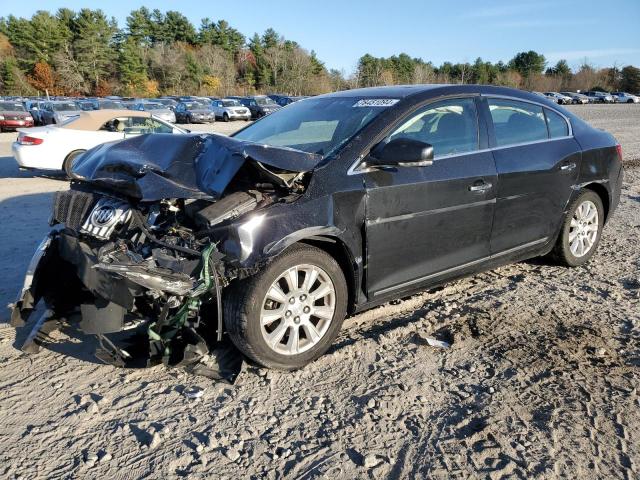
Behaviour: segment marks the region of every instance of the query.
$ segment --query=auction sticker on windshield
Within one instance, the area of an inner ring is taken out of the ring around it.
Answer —
[[[389,107],[395,105],[400,99],[361,99],[352,106],[355,107]]]

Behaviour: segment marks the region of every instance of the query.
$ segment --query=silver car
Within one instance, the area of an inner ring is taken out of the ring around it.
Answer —
[[[640,97],[635,95],[624,92],[612,92],[612,95],[614,99],[617,103],[640,103]]]
[[[585,95],[575,92],[561,92],[562,94],[571,98],[573,104],[588,104],[589,102],[589,98]]]
[[[43,125],[56,124],[62,124],[67,120],[78,115],[82,111],[75,101],[67,100],[69,101],[54,101],[46,102],[41,112],[41,121]]]
[[[557,103],[562,105],[571,104],[573,99],[570,97],[563,94],[561,94],[557,92],[544,92],[544,95],[548,98]]]
[[[153,116],[170,123],[176,123],[176,117],[174,112],[168,106],[163,104],[159,102],[146,102],[138,102],[133,106],[132,110],[145,111],[150,111]]]
[[[251,119],[251,113],[249,109],[241,105],[239,101],[234,99],[221,99],[212,101],[212,109],[217,119],[221,119],[226,122],[238,119],[247,121]]]

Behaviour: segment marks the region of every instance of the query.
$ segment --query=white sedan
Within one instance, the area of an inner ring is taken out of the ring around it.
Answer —
[[[615,101],[618,103],[640,103],[640,97],[624,92],[613,92],[611,95],[613,96]]]
[[[83,112],[61,125],[51,125],[26,129],[18,129],[19,135],[17,141],[12,144],[13,155],[21,169],[30,169],[64,171],[68,177],[73,159],[87,150],[100,144],[148,133],[165,133],[184,134],[189,132],[153,116],[150,112],[123,110],[97,110]]]

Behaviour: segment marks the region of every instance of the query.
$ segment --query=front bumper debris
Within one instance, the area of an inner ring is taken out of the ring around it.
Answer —
[[[203,250],[196,276],[167,272],[126,256],[130,264],[119,262],[117,257],[111,257],[111,263],[105,263],[97,250],[81,240],[70,230],[54,230],[43,241],[37,249],[30,263],[21,292],[12,308],[11,323],[14,327],[24,326],[40,300],[44,301],[46,311],[33,326],[22,349],[29,353],[36,353],[41,345],[49,341],[48,333],[63,325],[77,328],[84,333],[97,336],[96,357],[102,361],[117,366],[141,366],[138,351],[146,352],[146,366],[162,363],[171,367],[180,367],[192,373],[218,380],[233,383],[242,369],[242,356],[222,335],[222,285],[219,272],[222,256],[212,242]],[[118,337],[125,337],[121,344],[117,341]]]

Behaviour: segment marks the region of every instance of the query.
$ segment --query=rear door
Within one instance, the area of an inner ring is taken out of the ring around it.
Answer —
[[[567,119],[554,110],[536,103],[504,98],[489,98],[483,104],[488,117],[491,144],[498,176],[497,198],[491,243],[491,253],[495,254],[512,249],[525,249],[550,240],[558,228],[578,174],[581,155],[579,146],[571,134],[570,124]]]
[[[424,167],[401,167],[364,173],[367,196],[366,230],[367,250],[367,285],[369,294],[378,295],[423,283],[432,278],[448,274],[489,256],[491,231],[496,189],[496,170],[491,152],[479,146],[486,141],[486,131],[481,136],[474,97],[448,99],[428,104],[403,119],[385,141],[400,137],[406,137],[432,144],[435,157],[432,165]]]

